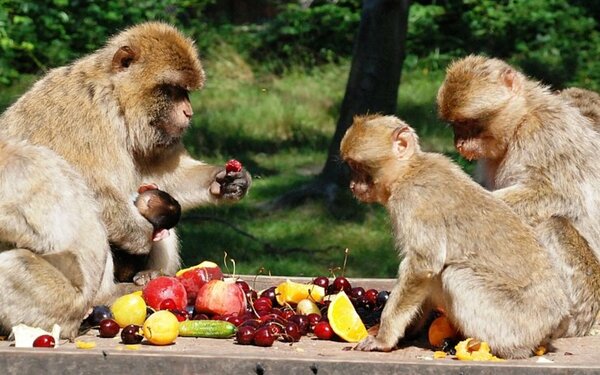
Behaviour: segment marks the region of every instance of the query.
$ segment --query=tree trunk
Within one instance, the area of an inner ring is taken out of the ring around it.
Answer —
[[[353,59],[339,118],[333,138],[329,148],[327,161],[319,177],[321,184],[329,185],[334,184],[338,186],[346,185],[348,181],[348,173],[339,158],[339,146],[345,132],[352,122],[353,116],[368,113],[395,114],[397,106],[397,99],[402,67],[405,55],[405,48],[410,0],[365,0],[363,4],[361,19],[354,48]]]

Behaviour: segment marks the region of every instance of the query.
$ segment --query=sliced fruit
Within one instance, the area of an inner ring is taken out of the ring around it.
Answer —
[[[179,334],[179,321],[174,314],[167,310],[160,310],[149,316],[144,323],[142,328],[144,337],[151,343],[155,345],[167,345],[173,343]]]
[[[284,305],[285,303],[296,304],[304,299],[311,299],[316,302],[321,302],[325,294],[325,288],[311,284],[306,284],[294,282],[290,280],[288,280],[278,285],[275,289],[276,297],[277,301],[280,305]]]
[[[434,347],[441,347],[446,339],[456,338],[458,334],[456,330],[449,321],[446,316],[442,315],[435,319],[434,319],[429,328],[428,335],[429,343]]]
[[[487,342],[477,342],[472,338],[468,338],[460,342],[455,346],[456,352],[456,356],[459,360],[476,361],[501,361],[503,360],[491,354],[489,346]]]
[[[334,332],[343,339],[349,342],[359,342],[368,336],[368,333],[360,317],[345,292],[340,291],[332,300],[328,308],[327,316],[330,325]]]
[[[186,272],[197,268],[216,268],[220,270],[219,266],[215,263],[210,261],[204,261],[196,265],[177,271],[175,275],[176,277],[180,276]]]

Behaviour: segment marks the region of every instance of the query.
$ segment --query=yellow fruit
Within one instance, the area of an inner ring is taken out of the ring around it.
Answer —
[[[179,322],[176,316],[168,310],[162,310],[156,312],[149,316],[144,323],[142,328],[144,337],[151,343],[157,345],[167,345],[173,343],[179,334]]]
[[[75,343],[76,348],[81,349],[92,349],[96,347],[96,343],[95,342],[91,342],[85,341],[76,340]]]
[[[132,293],[130,294],[124,295],[115,300],[111,307],[114,318],[121,328],[131,324],[141,325],[144,323],[146,316],[146,304],[145,302],[139,293]]]
[[[292,304],[296,304],[304,299],[311,299],[316,302],[321,302],[325,294],[324,288],[316,285],[299,283],[288,280],[276,286],[275,292],[277,301],[280,305],[284,305],[285,303]]]
[[[469,343],[474,339],[468,338],[460,342],[455,346],[456,352],[456,356],[459,360],[478,361],[501,361],[503,360],[491,354],[490,349],[488,343],[483,341],[475,345]]]
[[[346,294],[342,290],[333,298],[328,308],[327,316],[332,329],[335,333],[343,339],[349,342],[359,342],[368,336],[368,333],[360,317]]]
[[[204,261],[196,265],[177,271],[175,276],[178,277],[187,272],[188,271],[198,268],[219,268],[219,267],[216,263],[209,261]]]

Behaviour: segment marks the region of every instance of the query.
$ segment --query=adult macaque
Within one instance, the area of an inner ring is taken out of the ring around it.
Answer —
[[[479,160],[485,185],[494,191],[494,195],[502,199],[532,226],[544,225],[553,216],[560,216],[576,229],[571,233],[584,238],[562,239],[568,243],[580,243],[587,242],[598,258],[600,254],[600,165],[597,161],[600,144],[600,133],[594,130],[589,119],[560,95],[555,95],[546,87],[528,78],[501,60],[475,56],[468,56],[450,65],[437,97],[440,117],[450,123],[453,129],[456,149],[466,158]],[[591,265],[590,270],[596,269],[596,265]]]
[[[367,351],[389,351],[404,337],[406,328],[417,319],[423,305],[430,300],[434,306],[442,307],[453,325],[464,335],[488,342],[494,354],[504,358],[522,358],[530,356],[538,345],[547,343],[565,330],[569,319],[569,302],[562,288],[562,281],[553,268],[546,253],[536,239],[534,232],[505,204],[475,182],[445,156],[421,151],[416,134],[407,124],[392,116],[356,117],[341,143],[341,156],[351,169],[351,191],[362,202],[378,202],[385,206],[391,218],[396,245],[402,258],[399,270],[399,278],[383,310],[378,334],[359,343],[355,349]]]
[[[561,91],[558,94],[569,103],[579,109],[579,110],[585,117],[589,118],[596,131],[600,131],[600,94],[590,90],[572,87]]]
[[[181,137],[189,125],[193,111],[188,96],[189,92],[202,87],[205,77],[194,43],[168,24],[150,22],[135,26],[116,35],[101,49],[66,66],[51,70],[0,117],[0,134],[26,139],[32,143],[47,146],[73,165],[83,176],[99,202],[110,242],[113,246],[133,255],[149,255],[145,270],[136,275],[136,283],[143,284],[159,273],[172,274],[180,267],[177,239],[175,235],[153,243],[153,227],[138,211],[129,198],[144,181],[152,181],[178,199],[184,211],[202,204],[238,200],[244,196],[251,183],[250,175],[244,170],[227,176],[224,167],[209,165],[194,159],[187,154],[181,142]]]
[[[100,210],[91,190],[81,176],[66,162],[53,152],[45,148],[0,136],[0,284],[2,288],[0,295],[0,335],[8,334],[13,326],[22,323],[50,331],[54,323],[61,326],[61,337],[73,339],[77,334],[80,323],[93,305],[107,303],[113,295],[113,265],[105,228],[102,222]]]

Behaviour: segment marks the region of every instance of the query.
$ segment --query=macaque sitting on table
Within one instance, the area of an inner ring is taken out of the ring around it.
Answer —
[[[561,286],[561,281],[532,230],[505,204],[475,182],[446,156],[421,151],[415,131],[393,115],[356,117],[341,142],[341,156],[351,169],[350,187],[356,198],[364,202],[376,202],[384,205],[390,215],[397,247],[401,257],[398,279],[383,310],[378,335],[368,337],[356,346],[357,351],[391,351],[405,335],[406,328],[420,319],[423,306],[430,303],[444,309],[449,320],[463,335],[488,342],[494,354],[504,358],[528,358],[537,347],[560,335],[569,319],[569,303]]]

